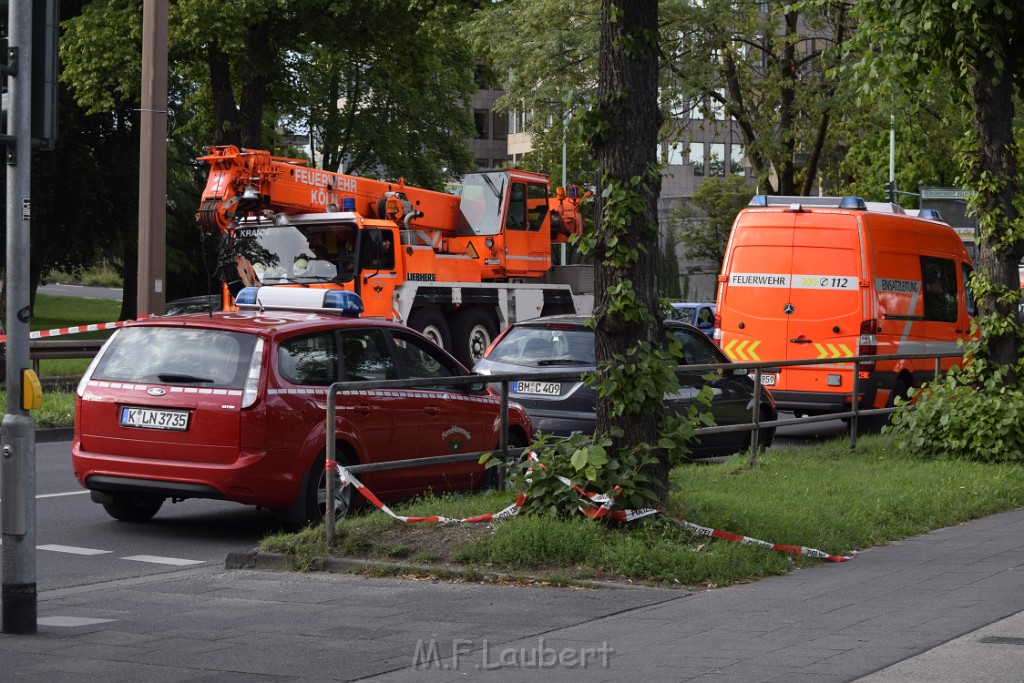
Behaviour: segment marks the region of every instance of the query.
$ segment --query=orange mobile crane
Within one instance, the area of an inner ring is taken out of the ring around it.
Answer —
[[[364,302],[365,316],[397,320],[427,335],[471,368],[499,331],[515,321],[556,313],[590,313],[593,305],[593,267],[553,265],[553,251],[563,255],[568,238],[582,230],[579,188],[573,186],[550,193],[546,175],[513,169],[467,173],[458,195],[407,186],[403,181],[389,182],[309,168],[304,160],[276,157],[267,152],[220,145],[201,157],[211,168],[198,215],[201,227],[223,235],[229,268],[222,268],[223,306],[231,307],[229,280],[248,286],[286,285],[311,288],[339,288],[357,292]]]

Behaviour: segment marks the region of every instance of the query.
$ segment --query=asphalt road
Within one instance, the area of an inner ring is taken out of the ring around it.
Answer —
[[[223,567],[227,553],[252,550],[260,539],[278,528],[275,517],[268,511],[221,501],[189,500],[178,503],[167,501],[154,519],[146,523],[135,524],[116,521],[107,515],[102,506],[93,502],[74,477],[70,460],[70,442],[36,443],[36,514],[37,586],[42,591],[166,573],[199,566]]]
[[[111,288],[58,284],[41,285],[36,292],[52,296],[66,296],[121,301],[122,299],[122,288]]]

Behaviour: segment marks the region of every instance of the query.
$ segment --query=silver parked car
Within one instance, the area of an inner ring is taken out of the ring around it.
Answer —
[[[596,365],[594,332],[587,324],[588,317],[575,315],[557,315],[519,322],[506,329],[474,366],[474,371],[483,374],[522,374],[524,378],[510,383],[510,398],[525,407],[537,432],[557,436],[567,436],[574,432],[593,434],[596,421],[596,391],[580,381],[530,380],[529,373],[558,368],[569,368],[584,373]],[[707,372],[689,372],[683,369],[678,372],[679,392],[664,398],[670,409],[681,411],[693,403],[703,386],[710,385],[713,395],[710,409],[718,426],[751,423],[753,416],[754,382],[743,369],[727,370],[714,379],[705,379]],[[702,331],[691,325],[675,321],[665,321],[665,327],[682,343],[685,365],[710,364],[727,364],[731,361]],[[746,431],[706,435],[692,445],[693,457],[711,457],[731,454],[749,447],[753,431]],[[768,421],[777,419],[777,411],[769,390],[761,391],[760,420]],[[763,428],[759,435],[759,443],[768,448],[774,436],[774,428]]]

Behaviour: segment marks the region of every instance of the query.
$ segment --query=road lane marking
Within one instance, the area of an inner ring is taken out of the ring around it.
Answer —
[[[37,618],[37,624],[42,625],[58,627],[72,627],[93,625],[103,623],[112,622],[112,619],[65,616],[52,616]]]
[[[56,544],[38,545],[37,550],[44,550],[82,555],[95,555],[111,553],[112,551],[87,548],[70,546]]]
[[[204,564],[204,561],[148,555],[139,555],[120,558],[120,559],[160,564],[163,564],[179,566],[183,566],[199,564]]]

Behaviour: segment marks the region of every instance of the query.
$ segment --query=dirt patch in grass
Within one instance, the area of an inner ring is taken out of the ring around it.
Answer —
[[[384,529],[349,528],[340,534],[336,542],[333,555],[340,556],[387,560],[399,560],[417,563],[453,564],[458,550],[475,540],[489,535],[494,532],[488,524],[405,524],[397,523]]]
[[[677,582],[637,581],[616,573],[583,566],[543,565],[526,569],[460,562],[460,552],[468,545],[495,533],[492,525],[484,523],[445,524],[395,524],[384,529],[349,527],[339,532],[332,558],[360,560],[361,565],[349,570],[375,576],[392,576],[416,580],[436,579],[524,585],[593,588],[604,586],[622,586],[702,589],[716,586],[683,586]]]

